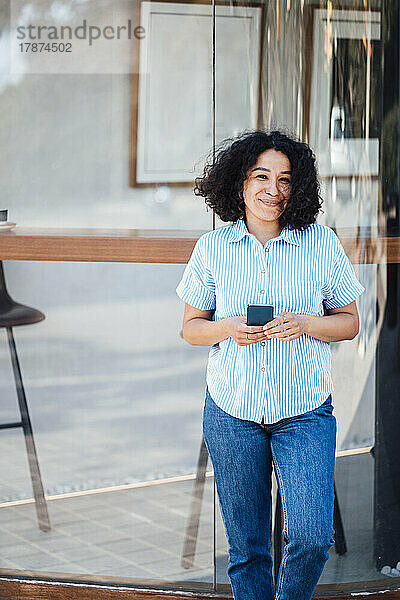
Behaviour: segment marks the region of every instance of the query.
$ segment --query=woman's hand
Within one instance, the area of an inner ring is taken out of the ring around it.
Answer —
[[[259,342],[268,339],[262,326],[250,326],[246,325],[247,318],[243,315],[238,317],[230,317],[225,319],[225,324],[227,337],[232,337],[238,345],[243,346]]]
[[[304,315],[285,312],[276,315],[274,319],[265,325],[263,328],[268,339],[273,338],[277,338],[285,341],[289,341],[297,339],[305,332],[305,324]]]

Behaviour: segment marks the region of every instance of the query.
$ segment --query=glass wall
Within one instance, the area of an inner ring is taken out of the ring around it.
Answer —
[[[189,570],[182,566],[185,541],[192,502],[192,491],[201,445],[202,382],[204,378],[207,348],[190,348],[179,336],[182,308],[175,298],[175,281],[181,276],[183,265],[26,262],[6,263],[5,273],[10,293],[18,300],[40,309],[47,317],[42,323],[13,329],[32,423],[50,525],[44,518],[38,520],[22,430],[12,429],[0,431],[1,476],[0,488],[1,569],[38,571],[58,575],[73,574],[141,579],[212,581],[212,544],[213,496],[211,475],[206,476],[194,564]],[[2,332],[0,357],[2,400],[2,422],[15,422],[19,416],[6,334]]]
[[[4,154],[1,163],[4,198],[9,199],[10,217],[23,227],[95,227],[177,229],[207,229],[211,227],[211,214],[192,196],[191,185],[203,157],[212,146],[211,119],[211,93],[212,81],[211,44],[212,16],[206,3],[201,9],[202,14],[182,16],[177,8],[163,2],[164,12],[154,11],[152,3],[133,0],[101,1],[10,0],[2,5],[2,40],[3,72],[1,84],[2,111],[8,118],[1,125]],[[195,46],[188,42],[196,37]]]
[[[180,336],[183,308],[175,293],[184,264],[132,264],[93,262],[53,262],[47,251],[49,235],[119,235],[151,229],[157,237],[197,238],[204,231],[223,225],[193,193],[193,180],[218,142],[247,129],[282,129],[305,139],[316,153],[324,205],[319,222],[335,229],[355,266],[356,274],[367,291],[357,300],[361,330],[355,340],[332,344],[335,412],[338,424],[336,475],[337,523],[343,523],[342,549],[333,546],[317,591],[400,587],[399,392],[399,197],[398,193],[399,17],[396,0],[269,0],[253,2],[86,1],[10,0],[0,12],[3,65],[0,83],[2,204],[18,231],[43,236],[43,261],[9,261],[3,264],[9,292],[18,301],[44,312],[45,321],[14,330],[38,460],[35,468],[32,445],[27,454],[21,427],[0,428],[0,575],[34,572],[38,577],[138,584],[170,588],[228,591],[226,540],[216,499],[212,471],[200,433],[208,348],[189,346]],[[6,330],[0,339],[1,423],[16,423],[20,417]],[[41,483],[47,500],[39,499]],[[32,476],[36,483],[36,503],[32,488]]]

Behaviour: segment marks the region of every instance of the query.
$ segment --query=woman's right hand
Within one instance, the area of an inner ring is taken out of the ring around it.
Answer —
[[[248,326],[246,323],[247,319],[246,316],[241,316],[226,318],[225,322],[227,337],[231,337],[239,346],[244,346],[259,342],[267,339],[266,333],[263,329],[263,326]]]

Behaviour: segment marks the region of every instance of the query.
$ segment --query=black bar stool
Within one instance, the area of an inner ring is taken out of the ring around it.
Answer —
[[[0,328],[5,328],[7,333],[12,365],[15,381],[21,421],[0,424],[0,429],[8,429],[22,426],[26,447],[39,527],[42,531],[47,531],[51,528],[39,466],[38,460],[23,382],[12,328],[16,326],[34,324],[45,319],[45,315],[36,309],[15,302],[9,295],[6,286],[2,261],[0,261]]]

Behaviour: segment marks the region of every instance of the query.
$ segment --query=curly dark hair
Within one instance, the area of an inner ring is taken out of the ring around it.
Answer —
[[[229,138],[223,141],[215,152],[215,160],[210,153],[202,176],[195,179],[194,195],[204,197],[207,205],[212,208],[222,221],[236,221],[244,215],[245,206],[242,196],[244,183],[248,171],[257,161],[260,154],[269,149],[279,151],[286,155],[290,162],[292,170],[291,183],[291,191],[286,208],[279,218],[279,224],[282,228],[286,226],[290,229],[304,229],[315,222],[322,205],[316,165],[315,155],[307,144],[290,135],[277,130],[267,132],[262,130],[246,131],[234,138]]]

